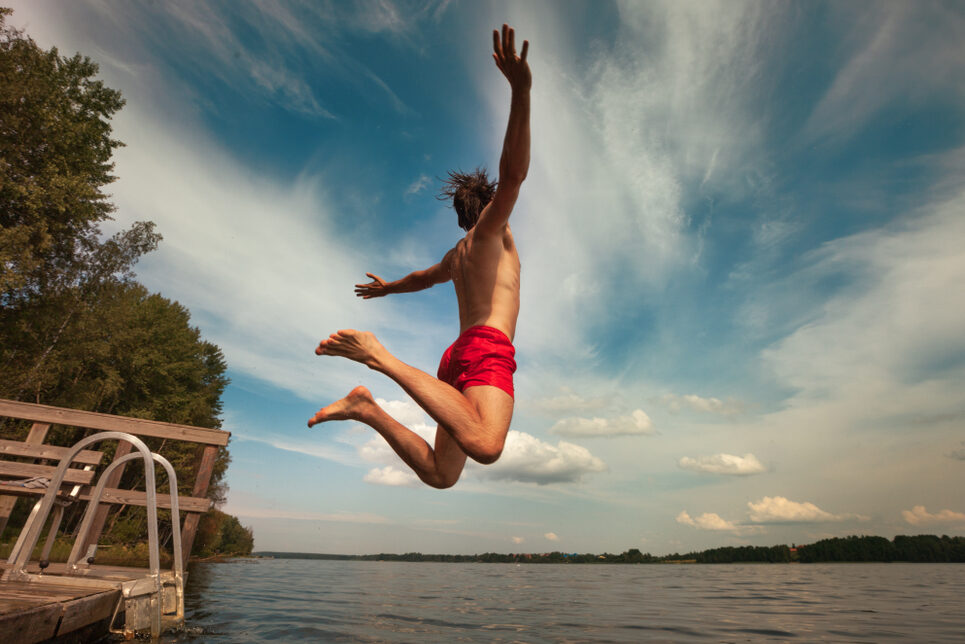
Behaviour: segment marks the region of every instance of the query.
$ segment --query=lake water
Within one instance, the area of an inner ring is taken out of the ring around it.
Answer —
[[[187,631],[165,637],[165,642],[699,642],[821,641],[842,642],[965,642],[965,564],[672,565],[568,565],[460,564],[302,560],[239,560],[228,563],[201,563],[191,566],[186,595]]]

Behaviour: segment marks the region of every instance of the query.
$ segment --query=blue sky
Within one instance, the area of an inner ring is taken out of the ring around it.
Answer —
[[[725,545],[807,542],[831,535],[965,533],[965,250],[965,48],[965,8],[954,2],[355,2],[13,2],[13,20],[43,46],[90,55],[128,102],[113,124],[126,145],[117,155],[114,228],[153,219],[166,240],[137,269],[145,285],[187,306],[205,337],[224,349],[232,382],[225,396],[224,427],[233,433],[228,510],[254,529],[258,549],[351,553],[400,552],[682,551]],[[367,270],[391,279],[435,263],[460,238],[454,214],[433,197],[447,169],[497,165],[508,109],[509,88],[491,61],[491,30],[504,21],[531,42],[533,163],[511,222],[522,260],[522,307],[517,336],[517,408],[504,455],[495,466],[469,466],[457,486],[444,492],[420,486],[374,431],[349,423],[304,427],[315,410],[363,383],[407,426],[429,437],[430,421],[392,382],[354,363],[313,356],[316,342],[338,328],[371,329],[399,358],[431,372],[459,329],[451,286],[363,303],[351,290]]]

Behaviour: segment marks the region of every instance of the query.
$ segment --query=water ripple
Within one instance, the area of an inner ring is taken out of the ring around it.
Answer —
[[[164,643],[291,642],[649,642],[750,641],[959,642],[965,629],[960,600],[965,592],[965,568],[955,564],[769,565],[525,565],[331,561],[251,560],[224,564],[205,563],[191,566],[186,599],[188,629],[164,638]]]

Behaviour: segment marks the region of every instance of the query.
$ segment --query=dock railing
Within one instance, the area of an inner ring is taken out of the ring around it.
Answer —
[[[181,569],[186,563],[194,542],[201,516],[212,507],[212,501],[206,497],[217,458],[219,448],[227,445],[231,434],[227,431],[141,419],[0,399],[0,416],[30,422],[32,426],[25,443],[41,447],[51,426],[58,425],[107,432],[121,432],[138,437],[149,437],[197,443],[200,452],[191,496],[180,496],[180,510],[185,516],[180,533]],[[74,549],[83,554],[98,542],[106,521],[110,504],[148,506],[148,492],[118,489],[118,485],[133,448],[131,442],[121,440],[118,445],[111,465],[103,478],[100,502],[85,528],[86,538],[77,541]],[[31,494],[42,496],[46,490],[19,489],[15,491],[0,483],[0,531],[4,528],[17,497],[3,497],[4,492],[20,495]],[[172,508],[172,495],[156,493],[157,507],[168,509]],[[83,486],[76,497],[80,500],[91,500],[93,493],[89,486]]]

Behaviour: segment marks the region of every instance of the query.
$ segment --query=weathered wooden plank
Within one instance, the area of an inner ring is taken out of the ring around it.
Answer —
[[[66,580],[62,583],[51,583],[48,579],[43,583],[16,581],[7,581],[0,583],[0,639],[3,643],[30,644],[73,632],[110,617],[121,596],[120,588],[105,589],[72,585]]]
[[[5,607],[9,601],[32,602],[35,606],[44,603],[68,601],[95,593],[101,590],[68,585],[69,581],[64,579],[64,583],[40,583],[17,581],[5,581],[0,584],[0,608],[0,612],[7,612]]]
[[[47,492],[45,488],[27,488],[7,482],[0,482],[0,494],[9,495],[16,497],[34,497],[43,495]],[[66,483],[60,487],[62,498],[70,492],[74,484],[70,483]]]
[[[146,507],[147,503],[147,497],[146,492],[137,490],[128,490],[105,488],[101,500],[108,503],[134,505]],[[179,496],[179,507],[181,512],[198,513],[206,512],[212,506],[212,501],[208,498]],[[156,494],[158,508],[171,509],[170,494]],[[89,500],[91,492],[87,490],[79,495],[80,500]]]
[[[100,501],[105,504],[125,504],[146,507],[147,503],[146,492],[142,491],[105,488]],[[209,499],[201,497],[193,497],[179,496],[179,508],[182,513],[205,513],[211,508],[213,502]],[[41,496],[46,493],[46,489],[25,488],[8,484],[0,483],[0,493],[21,496]],[[156,497],[158,508],[171,509],[170,495],[157,493]],[[77,499],[84,501],[90,501],[92,491],[89,487],[81,491]]]
[[[193,490],[193,497],[203,497],[207,495],[208,488],[217,458],[218,451],[216,447],[208,445],[204,448]],[[183,563],[186,569],[200,520],[200,514],[189,514],[185,517],[182,532],[182,551]]]
[[[17,500],[17,496],[5,496],[0,498],[0,535],[5,530],[9,517],[12,512]],[[44,423],[34,423],[24,442],[29,445],[37,445],[42,444],[51,425]]]
[[[60,461],[70,452],[71,448],[47,445],[31,445],[24,442],[0,439],[0,455],[20,456]],[[89,450],[83,450],[74,457],[73,462],[86,465],[98,465],[103,455],[101,451]]]
[[[139,436],[149,436],[200,443],[210,445],[226,446],[230,437],[230,432],[219,430],[104,414],[0,399],[0,416],[4,416],[46,423],[80,427],[105,431],[118,431],[130,433]]]
[[[3,644],[32,644],[46,640],[54,636],[61,613],[61,605],[57,603],[52,603],[21,611],[0,614],[0,631],[3,635]]]
[[[62,604],[63,610],[60,624],[57,630],[58,636],[70,633],[95,622],[112,617],[115,606],[120,599],[121,593],[119,589],[99,593],[86,597],[76,599]]]
[[[57,468],[52,466],[38,465],[34,464],[5,461],[0,460],[0,477],[15,478],[41,477],[52,478]],[[65,473],[64,483],[89,485],[93,479],[95,472],[76,468],[68,468]]]

